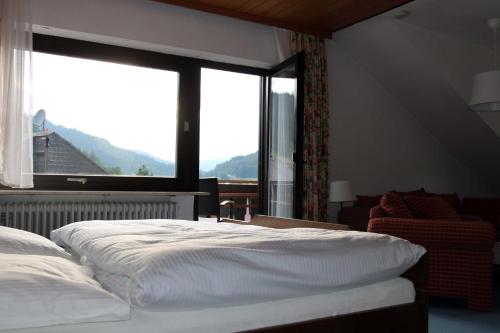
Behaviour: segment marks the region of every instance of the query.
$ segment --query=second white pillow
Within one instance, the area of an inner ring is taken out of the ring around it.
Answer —
[[[0,226],[0,253],[18,254],[41,255],[55,256],[67,258],[72,257],[65,250],[50,240],[34,233],[28,232],[23,230]]]
[[[0,330],[11,329],[91,322],[126,320],[130,318],[130,306],[118,297],[104,290],[98,282],[91,278],[92,273],[88,268],[78,265],[67,259],[51,256],[0,254]]]

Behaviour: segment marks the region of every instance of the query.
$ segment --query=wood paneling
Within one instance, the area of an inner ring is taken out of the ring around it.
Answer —
[[[155,1],[242,19],[264,24],[316,35],[329,38],[333,32],[411,1],[412,0],[243,0],[239,1],[231,0],[153,0]]]

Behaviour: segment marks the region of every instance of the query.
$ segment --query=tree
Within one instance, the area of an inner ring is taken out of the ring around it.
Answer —
[[[142,164],[142,165],[138,170],[136,174],[139,176],[153,176],[153,174],[148,167],[144,164]]]

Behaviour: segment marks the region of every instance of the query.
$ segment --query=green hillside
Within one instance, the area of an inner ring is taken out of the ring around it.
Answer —
[[[168,162],[159,160],[141,153],[116,147],[104,139],[84,133],[76,129],[72,129],[46,122],[46,127],[52,132],[56,132],[85,154],[109,173],[113,174],[134,175],[175,176],[175,164]],[[222,179],[257,179],[258,154],[256,152],[243,156],[236,156],[227,161],[217,164],[213,170],[207,171],[200,171],[200,176],[205,177],[218,177]]]
[[[258,171],[258,153],[257,152],[242,156],[236,156],[225,162],[217,164],[213,170],[206,172],[201,171],[199,176],[206,177],[217,177],[221,179],[257,179]]]
[[[169,162],[158,160],[152,157],[129,150],[124,149],[114,146],[105,139],[90,135],[75,129],[68,128],[47,122],[46,126],[49,130],[57,133],[68,141],[96,162],[110,173],[115,174],[134,175],[140,171],[140,175],[169,176],[175,176],[175,165]],[[143,164],[149,172],[146,174]]]

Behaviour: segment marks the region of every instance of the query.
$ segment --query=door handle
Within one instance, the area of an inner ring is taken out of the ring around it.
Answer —
[[[82,184],[86,184],[87,182],[87,178],[77,178],[71,177],[66,179],[67,182],[77,182]]]

